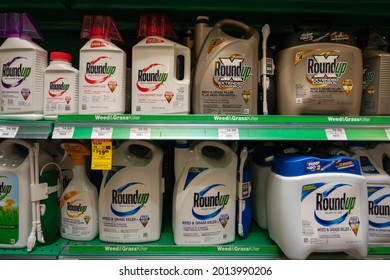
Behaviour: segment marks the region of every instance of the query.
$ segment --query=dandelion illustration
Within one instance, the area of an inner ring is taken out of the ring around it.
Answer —
[[[7,199],[5,202],[5,205],[2,207],[4,211],[8,211],[12,209],[12,204],[16,203],[15,202],[15,201],[11,199]]]

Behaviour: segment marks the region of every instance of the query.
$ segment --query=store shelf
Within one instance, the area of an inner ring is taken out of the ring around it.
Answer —
[[[154,115],[63,115],[55,122],[52,137],[56,139],[91,139],[95,138],[124,140],[131,139],[174,140],[182,139],[191,140],[311,140],[388,141],[390,130],[390,117],[343,117],[337,116],[333,117],[321,116],[218,116],[196,115]]]
[[[7,138],[30,139],[47,139],[51,135],[53,127],[53,122],[49,121],[27,121],[5,120],[0,120],[0,138]]]
[[[58,259],[58,257],[69,241],[61,238],[57,239],[53,244],[47,245],[41,244],[37,242],[35,247],[31,252],[27,252],[27,249],[0,249],[0,259],[36,259],[34,260],[40,259],[44,259],[48,260],[53,259]]]

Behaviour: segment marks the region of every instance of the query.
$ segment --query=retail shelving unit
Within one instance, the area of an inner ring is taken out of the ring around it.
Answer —
[[[390,1],[374,1],[367,0],[333,1],[328,0],[310,1],[279,0],[275,1],[256,0],[228,1],[216,0],[212,1],[206,0],[191,1],[183,0],[164,1],[86,0],[75,1],[69,0],[10,1],[0,0],[0,12],[26,12],[32,15],[41,27],[45,39],[38,43],[48,51],[66,51],[73,55],[73,64],[78,65],[78,52],[83,44],[79,37],[83,14],[108,14],[114,17],[126,43],[122,47],[129,52],[135,40],[139,14],[146,12],[162,12],[167,14],[179,36],[188,28],[192,27],[197,15],[208,15],[213,23],[222,18],[233,18],[244,22],[260,30],[266,22],[271,26],[271,41],[288,32],[293,32],[292,23],[297,19],[304,17],[327,17],[333,22],[334,28],[353,31],[368,25],[377,26],[386,31],[390,31]],[[203,116],[190,115],[186,116],[91,115],[59,116],[58,121],[18,121],[0,120],[0,138],[49,139],[92,139],[101,138],[117,140],[137,139],[164,140],[200,140],[281,141],[285,140],[334,141],[390,141],[390,117],[364,116]],[[59,238],[56,243],[48,246],[38,245],[30,254],[24,249],[0,249],[0,259],[34,259],[101,258],[106,259],[121,258],[220,258],[281,259],[285,258],[282,252],[269,238],[267,232],[253,224],[248,239],[236,238],[235,243],[218,246],[174,246],[172,230],[169,223],[165,223],[160,241],[142,244],[114,244],[102,243],[97,239],[91,242],[74,242]],[[390,247],[384,246],[369,247],[368,258],[390,259]],[[311,259],[347,259],[346,254],[312,254]],[[169,221],[171,214],[166,209],[164,217]]]

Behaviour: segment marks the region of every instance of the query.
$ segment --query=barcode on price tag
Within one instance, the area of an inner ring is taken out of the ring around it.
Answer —
[[[72,139],[73,137],[74,132],[75,128],[74,126],[55,126],[53,132],[52,138],[55,139]]]
[[[151,128],[143,127],[132,127],[130,130],[130,139],[150,139],[151,137]]]
[[[15,138],[16,135],[19,129],[19,127],[17,126],[0,126],[0,137],[3,138]]]
[[[326,131],[327,139],[330,140],[348,140],[345,132],[344,128],[330,128],[325,130]]]
[[[239,132],[238,128],[219,128],[218,131],[218,139],[221,140],[239,140]]]
[[[111,127],[93,127],[92,132],[91,138],[94,139],[111,139],[112,137],[113,128]]]

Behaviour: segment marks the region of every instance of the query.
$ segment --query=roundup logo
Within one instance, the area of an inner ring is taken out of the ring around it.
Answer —
[[[3,63],[2,72],[2,77],[1,81],[4,88],[11,88],[19,86],[20,84],[28,78],[31,73],[31,67],[23,67],[21,60],[25,60],[28,58],[22,57],[15,57],[10,61],[4,64]]]
[[[385,192],[386,190],[382,187],[371,187],[368,189],[369,201],[368,207],[369,213],[369,226],[379,229],[383,229],[389,227],[390,227],[390,194]]]
[[[86,68],[84,76],[85,81],[90,84],[97,84],[105,82],[106,80],[114,74],[116,70],[116,66],[111,66],[106,62],[105,61],[110,58],[106,56],[101,56],[94,60],[86,63]]]
[[[63,80],[65,79],[61,77],[51,82],[50,83],[48,94],[52,97],[59,97],[63,95],[70,87],[70,85],[69,84],[65,84]]]
[[[234,54],[226,58],[221,58],[217,61],[215,61],[214,72],[214,82],[218,88],[222,89],[226,89],[237,88],[241,89],[247,81],[251,75],[252,71],[252,67],[243,65],[245,58],[238,58],[239,54]]]
[[[61,205],[60,203],[61,209],[65,206],[66,214],[67,216],[72,219],[76,219],[83,215],[86,211],[88,206],[82,205],[82,199],[74,198],[80,193],[75,191],[71,191],[71,192],[66,193],[62,199],[61,200]]]
[[[193,201],[192,214],[196,219],[201,220],[205,220],[213,218],[217,216],[225,207],[229,201],[229,195],[223,195],[218,191],[216,195],[207,195],[209,191],[217,187],[226,186],[222,184],[214,184],[207,187],[198,193],[194,193],[193,197]],[[201,214],[198,212],[209,212],[206,214]]]
[[[351,185],[345,184],[338,184],[333,186],[321,193],[316,193],[316,198],[314,216],[315,220],[321,225],[327,227],[343,223],[346,219],[352,212],[355,206],[356,201],[356,197],[347,197],[345,192],[340,196],[332,197],[331,194],[336,190],[343,187],[351,187]],[[333,213],[340,216],[328,220],[320,217],[321,216],[328,215],[329,213]]]
[[[4,184],[4,182],[1,182],[0,187],[0,200],[1,202],[4,198],[8,197],[7,196],[11,191],[12,190],[12,186],[10,185]],[[4,176],[0,176],[0,178],[8,179],[8,177]]]
[[[111,209],[112,213],[117,216],[120,217],[130,216],[135,214],[143,208],[148,201],[150,194],[148,193],[141,193],[137,190],[133,193],[127,193],[125,192],[128,188],[139,185],[145,185],[139,182],[131,182],[121,187],[116,190],[112,190]],[[120,206],[127,206],[132,210],[116,210],[119,209],[124,209]]]
[[[164,65],[162,64],[155,63],[150,65],[146,67],[141,70],[138,70],[138,75],[136,85],[138,90],[142,92],[147,92],[156,90],[167,81],[168,77],[168,73],[167,73]]]
[[[344,75],[348,67],[348,63],[338,61],[339,55],[330,54],[336,51],[328,51],[318,55],[313,55],[312,58],[308,58],[307,63],[307,77],[313,85],[323,86],[324,85],[336,85],[339,83],[339,79]]]

